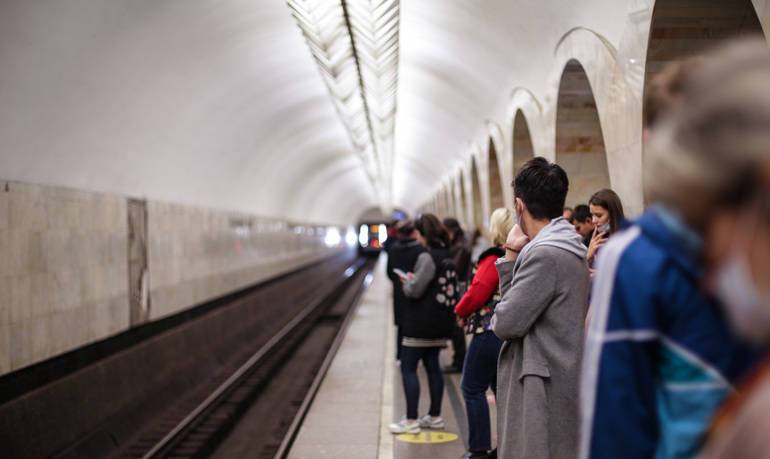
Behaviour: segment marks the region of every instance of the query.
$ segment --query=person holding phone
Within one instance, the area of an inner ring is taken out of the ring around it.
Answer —
[[[401,342],[403,329],[402,324],[404,315],[403,311],[408,305],[410,300],[405,295],[402,289],[402,284],[406,280],[407,272],[415,266],[418,256],[426,250],[414,237],[414,223],[409,220],[402,220],[395,225],[396,231],[396,236],[386,251],[388,256],[387,267],[387,274],[393,285],[393,318],[397,333],[396,348],[396,360],[400,361],[402,346]]]
[[[401,273],[395,272],[399,276],[403,293],[408,301],[403,309],[400,326],[401,332],[401,369],[406,405],[406,417],[388,426],[392,434],[417,434],[422,428],[443,429],[446,423],[441,416],[444,381],[439,362],[439,354],[451,334],[454,323],[454,313],[444,302],[455,293],[443,292],[441,288],[450,284],[445,267],[451,259],[449,233],[435,215],[424,214],[415,219],[413,236],[423,248],[409,272],[400,268]],[[418,418],[420,386],[417,370],[420,360],[426,369],[430,396],[430,408],[427,415]]]
[[[609,240],[610,236],[616,233],[622,226],[625,219],[622,203],[618,195],[612,189],[602,189],[592,195],[589,201],[589,206],[592,218],[592,222],[595,228],[590,241],[587,254],[587,261],[590,268],[593,268],[595,258],[600,248]]]

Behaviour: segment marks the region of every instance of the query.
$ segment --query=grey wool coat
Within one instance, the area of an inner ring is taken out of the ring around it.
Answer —
[[[505,459],[569,459],[577,456],[579,430],[578,395],[585,315],[587,309],[590,278],[581,238],[567,221],[560,217],[552,221],[524,248],[515,262],[499,260],[497,264],[503,300],[496,306],[492,324],[494,333],[504,341],[499,358],[497,386],[498,457]]]

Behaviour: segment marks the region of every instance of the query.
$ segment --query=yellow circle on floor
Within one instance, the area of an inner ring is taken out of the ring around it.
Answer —
[[[398,440],[409,443],[417,443],[422,444],[441,443],[451,442],[458,439],[458,435],[454,433],[441,431],[423,431],[417,434],[402,434],[395,436]]]

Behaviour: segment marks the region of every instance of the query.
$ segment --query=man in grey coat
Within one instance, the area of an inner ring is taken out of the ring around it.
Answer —
[[[561,167],[542,158],[535,158],[524,165],[514,180],[515,207],[519,220],[509,235],[506,245],[506,255],[497,262],[502,298],[496,307],[492,323],[494,333],[504,341],[498,364],[497,408],[498,412],[498,457],[528,459],[549,458],[562,459],[576,457],[578,449],[578,390],[583,343],[584,321],[587,308],[590,278],[585,259],[586,251],[580,236],[562,216],[568,185],[567,175]]]

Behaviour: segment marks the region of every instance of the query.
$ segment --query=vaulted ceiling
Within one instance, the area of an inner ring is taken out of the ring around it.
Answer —
[[[297,8],[319,7],[306,0],[163,0],[4,0],[0,5],[0,177],[5,178],[320,222],[352,222],[365,209],[382,204],[412,209],[427,200],[441,178],[467,151],[471,141],[486,147],[484,120],[502,120],[511,89],[520,85],[542,95],[557,41],[568,30],[579,25],[598,31],[611,42],[618,41],[630,1],[604,0],[585,1],[429,0],[377,1],[347,0],[348,9],[365,9],[348,15],[347,29],[334,21],[318,20],[317,36],[333,25],[341,33],[366,33],[366,21],[391,20],[387,15],[367,16],[366,7],[375,12],[398,10],[397,67],[377,53],[394,44],[388,37],[358,36],[353,77],[343,89],[333,87],[312,50],[312,35],[298,26]],[[367,110],[341,113],[345,90],[366,102]],[[369,44],[368,57],[358,46]]]

